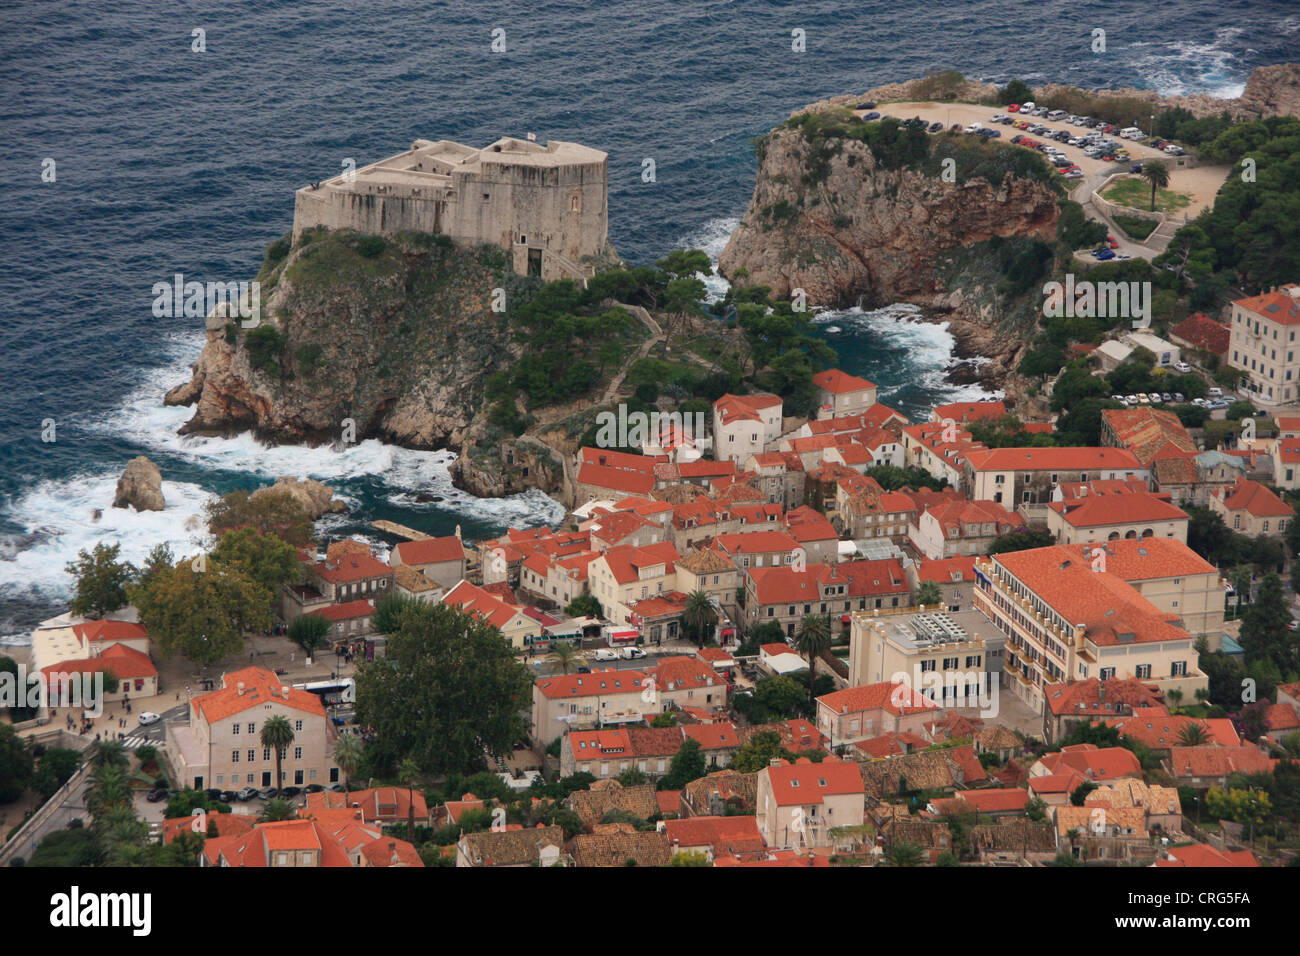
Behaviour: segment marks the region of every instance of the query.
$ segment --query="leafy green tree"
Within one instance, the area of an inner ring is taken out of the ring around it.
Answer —
[[[688,783],[705,775],[706,770],[705,761],[699,742],[693,738],[688,738],[683,743],[678,752],[671,760],[669,771],[658,783],[658,790],[680,790]]]
[[[34,786],[44,799],[49,799],[77,770],[80,765],[81,754],[77,751],[67,748],[50,748],[45,751],[36,762],[35,767]]]
[[[989,546],[987,553],[991,555],[1032,549],[1050,546],[1055,543],[1055,539],[1047,529],[1040,527],[1026,526],[1017,528],[995,538]]]
[[[617,776],[617,781],[624,787],[642,786],[649,782],[647,776],[641,771],[635,767],[629,767]]]
[[[675,867],[709,867],[712,865],[709,861],[707,855],[702,851],[683,851],[675,854],[671,857],[670,866]]]
[[[281,715],[274,715],[263,722],[259,736],[260,742],[263,747],[272,749],[276,762],[275,787],[278,792],[283,786],[282,759],[283,754],[295,739],[294,731],[287,718]]]
[[[212,562],[227,565],[240,571],[263,587],[273,598],[278,595],[283,584],[297,581],[301,571],[295,547],[274,534],[261,532],[249,527],[224,532],[211,555]]]
[[[754,697],[756,701],[763,705],[767,713],[780,719],[801,715],[806,699],[806,691],[798,683],[788,676],[779,675],[761,678],[755,686]]]
[[[1017,78],[1011,80],[999,90],[997,96],[999,104],[1004,106],[1016,103],[1021,103],[1032,100],[1033,94],[1029,86],[1023,81]]]
[[[304,614],[294,619],[288,629],[288,637],[303,648],[310,657],[315,650],[328,644],[331,624],[327,618],[317,614]]]
[[[136,569],[129,562],[119,561],[120,544],[107,545],[101,542],[95,545],[90,554],[81,549],[76,560],[68,563],[65,570],[76,579],[74,596],[69,605],[73,613],[88,618],[101,618],[106,614],[124,607],[128,602],[127,587],[136,576]]]
[[[141,625],[148,631],[165,657],[180,654],[201,667],[212,665],[242,651],[245,630],[269,631],[272,621],[270,596],[264,587],[237,568],[201,558],[183,559],[169,570],[158,569],[145,583],[132,586],[128,591],[139,612]]]
[[[394,768],[404,757],[411,756],[425,773],[435,774],[481,768],[485,754],[510,753],[516,741],[527,737],[527,723],[523,715],[531,698],[531,676],[515,657],[513,648],[496,627],[479,618],[444,604],[421,604],[406,608],[397,627],[389,636],[386,658],[363,664],[357,674],[357,714],[362,723],[375,728],[375,737],[367,749],[375,768]]]
[[[1297,667],[1297,638],[1289,629],[1292,616],[1288,603],[1282,591],[1280,580],[1276,574],[1268,573],[1260,582],[1255,600],[1243,617],[1239,640],[1248,665],[1258,661],[1270,661],[1283,675]]]
[[[730,768],[742,773],[755,773],[770,765],[771,760],[777,758],[787,759],[790,755],[784,747],[782,739],[776,731],[762,730],[752,734],[747,742],[736,751],[729,765]]]
[[[314,526],[310,516],[296,498],[288,491],[263,491],[255,496],[247,490],[236,490],[210,503],[206,509],[211,534],[222,536],[226,532],[242,528],[249,528],[260,534],[273,534],[295,547],[306,547],[313,543]]]
[[[0,724],[0,803],[8,803],[17,799],[34,779],[34,762],[30,751],[21,737],[7,724]]]
[[[889,845],[885,850],[885,858],[889,866],[900,867],[913,867],[921,865],[923,857],[921,848],[915,844],[906,842]]]
[[[572,618],[588,616],[599,619],[603,617],[603,609],[599,601],[592,594],[583,594],[573,599],[565,608],[565,614]]]

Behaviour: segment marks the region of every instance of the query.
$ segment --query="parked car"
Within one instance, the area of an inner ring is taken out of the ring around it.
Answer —
[[[1177,371],[1184,374],[1190,373],[1192,369],[1188,363],[1179,361],[1174,367]]]
[[[595,651],[593,656],[596,661],[615,661],[619,659],[618,652],[611,648],[603,648]]]
[[[625,659],[641,659],[647,656],[646,651],[638,647],[630,646],[623,648],[623,655]]]
[[[302,794],[302,789],[297,786],[289,786],[282,789],[280,795],[286,798],[294,798]]]
[[[1141,162],[1138,162],[1131,165],[1128,172],[1135,174],[1141,173],[1145,165]]]
[[[1224,395],[1222,388],[1217,386],[1208,388],[1208,395],[1212,398],[1220,398]]]
[[[1173,402],[1181,404],[1186,402],[1186,398],[1184,394],[1180,392],[1175,392],[1173,396]]]
[[[1134,394],[1130,394],[1125,397],[1125,402],[1130,405],[1135,405],[1139,403],[1138,396]]]
[[[1111,250],[1103,248],[1094,251],[1093,256],[1100,261],[1107,261],[1114,258],[1116,254]]]
[[[236,792],[236,799],[241,802],[245,802],[254,799],[258,796],[258,789],[251,787],[246,787]]]
[[[578,666],[575,670],[576,673],[581,674],[590,674],[591,670],[590,666]]]
[[[203,791],[205,795],[209,800],[220,801],[221,790],[217,788],[208,788]]]
[[[169,798],[167,789],[157,788],[150,791],[146,798],[148,802],[153,803],[160,802]]]
[[[316,783],[306,785],[303,789],[303,792],[308,794],[321,792],[326,789],[323,785]]]
[[[1137,397],[1139,405],[1150,405],[1150,400],[1148,395],[1140,393]]]
[[[1112,235],[1107,235],[1106,240],[1107,245],[1111,248],[1114,249],[1118,247],[1118,242]]]
[[[1118,260],[1129,260],[1133,258],[1130,254],[1121,252],[1116,254],[1115,259]]]
[[[1166,393],[1161,393],[1161,398],[1164,403],[1169,403],[1173,401],[1173,397],[1171,393],[1164,392]]]
[[[140,714],[138,721],[141,726],[147,726],[156,723],[161,719],[160,715],[147,711]]]
[[[965,127],[964,133],[971,134],[982,129],[982,124],[975,122]]]
[[[859,104],[858,109],[863,110],[870,110],[875,109],[876,103],[872,102],[866,102]]]
[[[929,125],[928,132],[932,133],[936,133],[942,130],[943,126],[942,122],[937,121]]]
[[[1008,111],[1012,113],[1018,112],[1020,109],[1020,105],[1013,103],[1007,107]]]
[[[1162,402],[1162,398],[1160,394],[1152,392],[1154,393],[1149,393],[1150,404],[1159,404]]]
[[[258,790],[258,796],[260,799],[267,800],[273,799],[277,793],[276,789],[272,787],[268,787]]]
[[[330,784],[325,789],[330,792],[340,793],[344,792],[343,784],[335,782]]]
[[[863,116],[863,121],[871,121],[880,119],[881,114],[873,111]]]

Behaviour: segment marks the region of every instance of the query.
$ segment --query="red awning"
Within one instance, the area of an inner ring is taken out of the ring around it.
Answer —
[[[847,614],[843,615],[841,620],[842,624],[849,624],[851,621],[851,616]]]

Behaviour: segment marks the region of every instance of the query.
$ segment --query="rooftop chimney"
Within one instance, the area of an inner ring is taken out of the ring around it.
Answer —
[[[237,696],[243,696],[245,692],[245,685],[242,681],[237,683]]]

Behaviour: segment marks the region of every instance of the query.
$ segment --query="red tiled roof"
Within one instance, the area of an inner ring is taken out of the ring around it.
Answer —
[[[923,694],[903,683],[886,681],[877,683],[846,688],[817,698],[817,702],[824,705],[836,714],[852,713],[873,710],[884,710],[895,715],[940,709],[938,705]]]
[[[1231,333],[1229,327],[1200,313],[1195,313],[1170,329],[1170,335],[1187,342],[1194,346],[1216,354],[1223,355],[1228,351]]]
[[[342,621],[365,617],[373,614],[375,608],[373,602],[363,599],[330,606],[309,613],[309,616],[320,616],[334,622]]]
[[[1230,851],[1219,851],[1206,844],[1194,844],[1189,846],[1179,847],[1169,850],[1169,856],[1174,859],[1162,859],[1155,862],[1155,867],[1259,867],[1258,863],[1250,850]]]
[[[826,795],[865,794],[864,782],[856,762],[842,761],[830,754],[821,763],[814,763],[807,758],[800,758],[793,764],[779,760],[760,772],[768,774],[775,802],[779,806],[791,806],[819,804]]]
[[[1283,325],[1291,325],[1300,323],[1300,300],[1285,291],[1275,291],[1233,301],[1233,305],[1250,311],[1275,323]]]
[[[221,720],[254,707],[259,707],[269,702],[278,702],[292,709],[324,717],[325,709],[319,696],[313,693],[288,687],[272,671],[257,667],[248,667],[222,675],[223,688],[193,698],[192,708],[209,723]],[[243,694],[238,688],[243,684]]]
[[[872,389],[877,386],[862,377],[850,375],[838,369],[830,369],[813,375],[813,383],[819,388],[835,394],[843,394],[866,389]]]
[[[1050,507],[1059,514],[1069,525],[1078,528],[1184,520],[1189,520],[1187,513],[1161,498],[1146,492],[1124,492],[1117,494],[1090,494],[1083,497],[1051,503]]]
[[[552,699],[574,698],[619,693],[640,693],[647,676],[640,670],[594,670],[588,674],[560,675],[538,679],[534,684],[545,697]]]
[[[421,565],[464,560],[465,555],[462,540],[454,535],[400,542],[393,548],[403,564]]]
[[[1079,446],[1075,447],[1058,447],[1000,448],[970,451],[966,457],[976,471],[1023,471],[1046,470],[1070,471],[1127,469],[1136,471],[1144,468],[1133,454],[1123,449],[1108,447]]]
[[[1271,773],[1276,761],[1266,756],[1254,746],[1227,747],[1205,746],[1171,748],[1171,762],[1173,775],[1177,777],[1225,777],[1234,772],[1250,773]]]
[[[72,630],[82,642],[103,642],[147,639],[147,632],[139,623],[106,619],[88,621],[72,626]]]
[[[1257,482],[1244,478],[1238,478],[1234,485],[1220,492],[1224,508],[1229,511],[1243,510],[1255,517],[1292,517],[1295,511],[1267,487]]]
[[[1120,747],[1099,748],[1091,744],[1082,744],[1063,748],[1060,752],[1045,754],[1039,760],[1050,773],[1067,773],[1071,771],[1081,774],[1086,778],[1095,782],[1113,780],[1132,776],[1141,777],[1141,765],[1131,750]]]
[[[720,397],[714,404],[715,411],[724,425],[739,420],[762,421],[762,410],[781,405],[782,399],[775,394],[762,393],[740,396],[728,393]]]
[[[1008,415],[1005,403],[1001,401],[977,401],[975,402],[962,402],[936,406],[933,411],[934,420],[941,423],[947,418],[960,423],[998,420]]]
[[[320,577],[332,583],[343,583],[360,580],[385,577],[391,574],[391,568],[368,553],[348,553],[340,555],[337,559],[316,563],[315,568]]]

